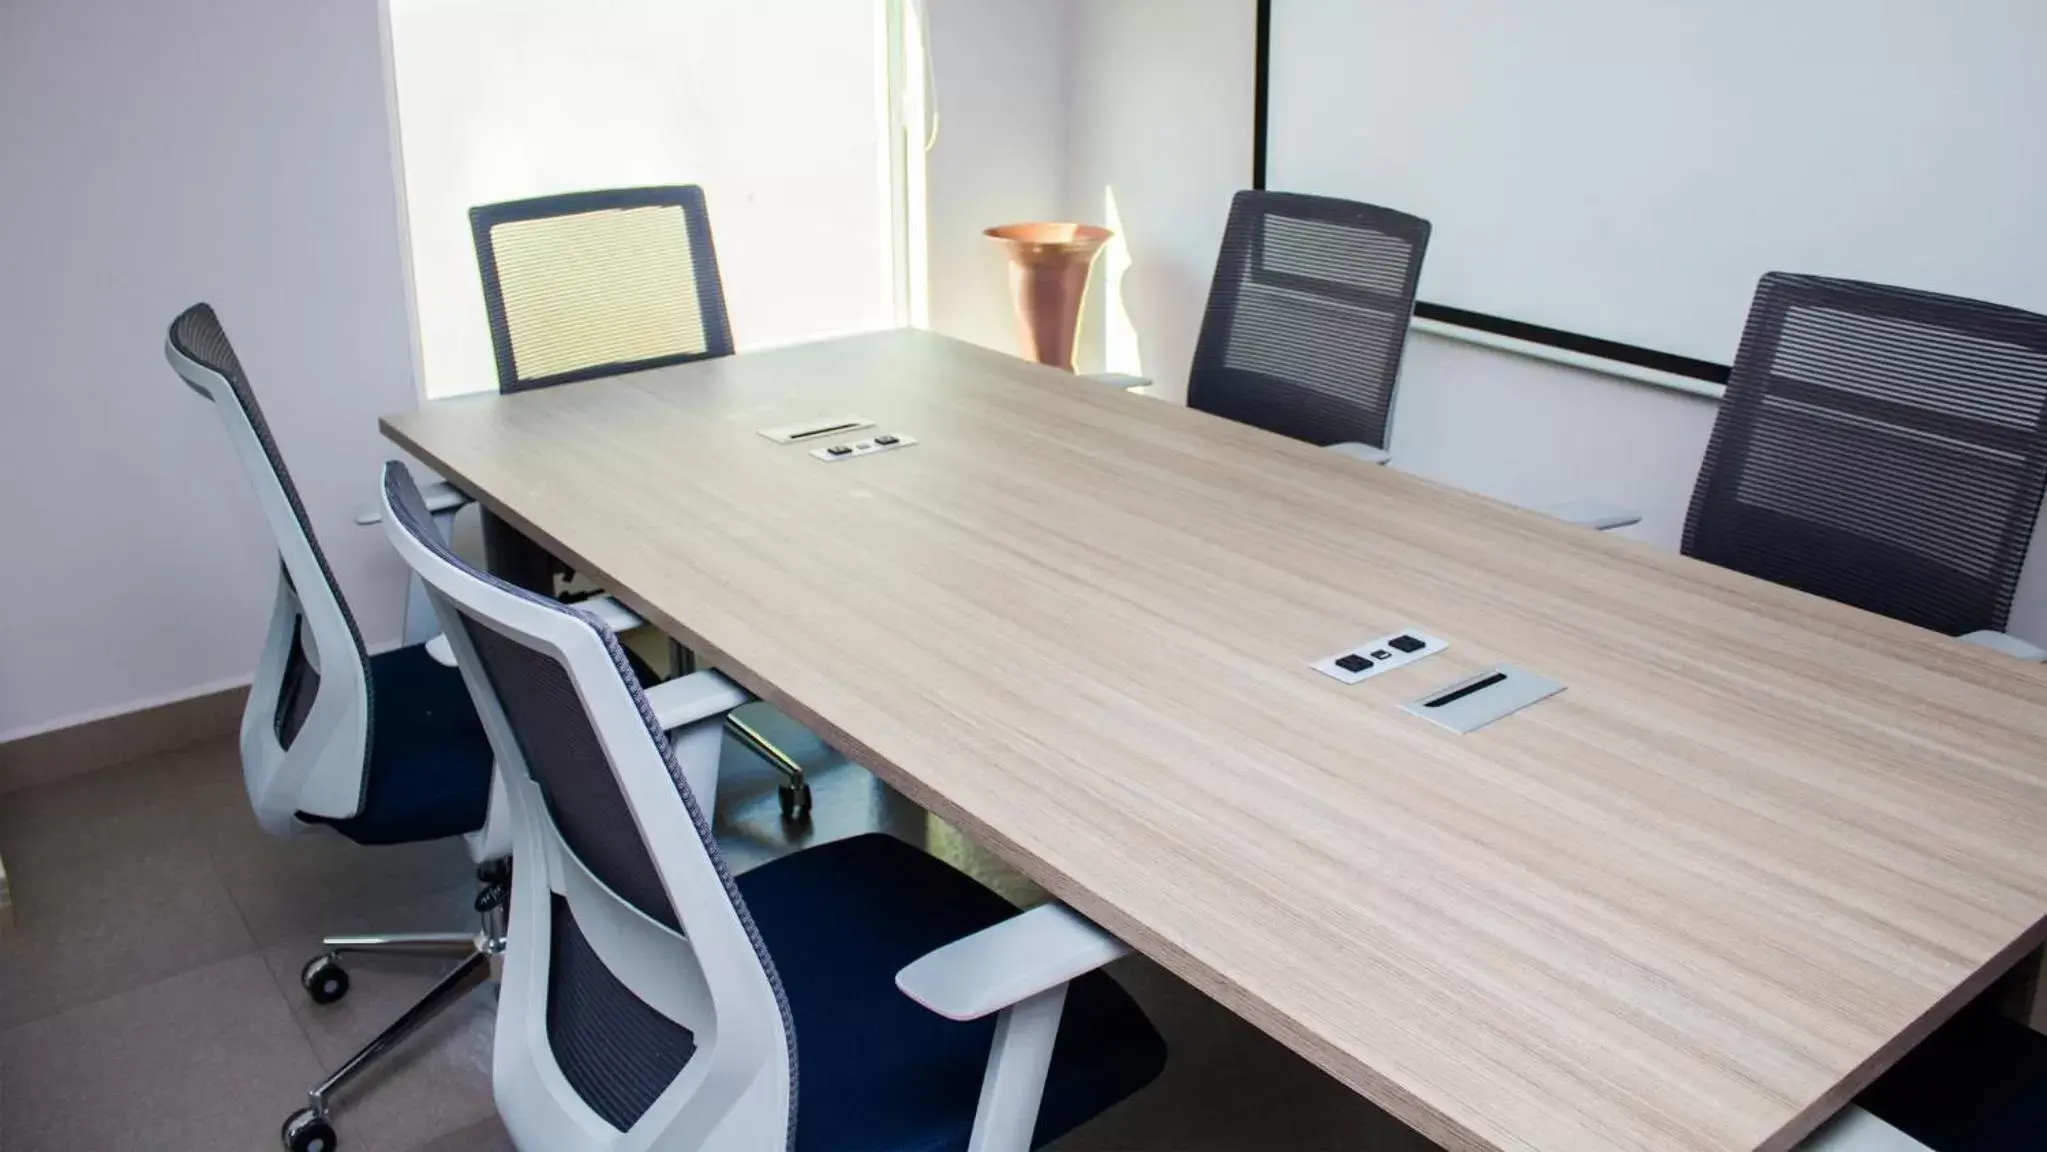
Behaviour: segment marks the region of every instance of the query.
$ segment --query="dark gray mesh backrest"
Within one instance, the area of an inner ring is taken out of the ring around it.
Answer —
[[[698,186],[671,186],[564,194],[472,208],[470,216],[496,358],[500,392],[511,392],[731,354],[733,344],[703,192]]]
[[[487,624],[465,615],[463,622],[522,753],[564,841],[592,873],[641,912],[677,931],[680,926],[597,736],[565,669],[552,657],[502,635]]]
[[[353,646],[352,656],[362,668],[366,691],[373,692],[365,650],[358,627],[337,583],[261,408],[223,328],[209,304],[199,302],[183,312],[169,325],[169,341],[181,355],[222,376],[258,439],[269,466],[310,549],[318,571],[293,575],[280,554],[286,577],[304,602],[309,595],[325,594],[342,617]],[[305,653],[302,634],[294,638],[273,720],[281,744],[289,749],[317,696],[320,677]],[[306,584],[308,577],[319,580],[318,594]]]
[[[456,605],[488,680],[567,847],[593,874],[637,909],[673,929],[682,931],[610,764],[566,670],[556,659],[499,632]],[[630,1126],[682,1068],[694,1046],[689,1037],[618,984],[580,937],[562,934],[560,919],[573,919],[573,909],[559,905],[549,1000],[550,1042],[557,1063],[588,1105],[622,1130]],[[776,997],[790,1059],[788,1142],[795,1145],[798,1071],[795,1027],[780,977],[717,844],[708,817],[693,795],[619,640],[588,614],[497,579],[468,565],[442,539],[407,468],[395,460],[385,465],[384,484],[394,522],[416,542],[470,577],[530,604],[576,619],[602,642],[662,762]]]
[[[583,934],[566,899],[555,895],[550,901],[550,959],[545,1018],[547,1033],[556,1062],[581,1099],[620,1132],[629,1130],[683,1070],[697,1047],[694,1033],[646,1005],[609,970]]]
[[[1682,546],[1687,555],[1948,634],[2003,628],[2040,506],[2047,452],[2047,317],[1995,305],[1881,285],[1772,273],[1761,280],[1691,503]]]
[[[1245,190],[1234,197],[1189,380],[1188,403],[1194,408],[1316,444],[1355,442],[1383,446],[1430,227],[1428,221],[1387,209],[1338,199]]]
[[[280,746],[286,749],[291,748],[311,713],[319,692],[321,677],[306,651],[304,623],[302,619],[295,628],[281,679],[273,720],[273,724]]]

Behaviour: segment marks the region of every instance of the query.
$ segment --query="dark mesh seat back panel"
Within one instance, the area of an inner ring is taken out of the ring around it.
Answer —
[[[703,191],[692,185],[567,194],[472,208],[472,230],[483,283],[501,391],[509,392],[730,354],[732,341]]]
[[[684,1069],[695,1049],[694,1034],[641,1001],[608,970],[582,934],[566,900],[556,895],[551,902],[552,921],[550,971],[545,1018],[549,1043],[565,1078],[591,1109],[620,1131],[629,1130]]]
[[[567,672],[553,658],[499,634],[488,625],[465,615],[463,623],[564,842],[593,875],[647,916],[680,932],[679,924],[610,765]]]
[[[354,649],[352,656],[362,668],[366,694],[374,691],[368,672],[367,656],[358,627],[336,581],[259,404],[223,328],[210,305],[202,303],[190,307],[170,324],[169,339],[179,353],[223,377],[254,431],[317,566],[319,577],[340,613]],[[281,744],[289,745],[313,704],[319,681],[295,638],[293,653],[304,666],[296,675],[288,673],[277,705],[276,722]],[[323,658],[341,658],[339,654],[323,654]],[[374,717],[374,699],[367,715]],[[292,580],[287,567],[286,580]]]
[[[276,733],[281,747],[290,749],[310,713],[319,688],[320,676],[306,653],[302,637],[303,621],[295,627],[281,682],[275,720]]]
[[[1189,382],[1188,404],[1204,411],[1317,444],[1357,441],[1382,447],[1430,227],[1426,221],[1378,207],[1322,197],[1246,191],[1234,198]]]
[[[1861,283],[1771,273],[1759,287],[1690,508],[1683,543],[1685,554],[1947,634],[2003,628],[2038,513],[2047,461],[2047,317],[1977,302]]]
[[[794,1020],[780,975],[715,839],[707,816],[693,795],[622,645],[591,616],[478,571],[457,556],[436,531],[417,487],[402,463],[386,464],[385,487],[393,519],[414,540],[447,563],[512,597],[579,620],[604,645],[616,672],[638,710],[646,736],[658,750],[678,798],[752,948],[775,999],[789,1057],[787,1147],[794,1147],[799,1099],[799,1058]],[[600,746],[580,755],[552,784],[542,776],[516,720],[516,712],[535,710],[518,705],[501,690],[491,657],[483,657],[487,674],[543,793],[602,779],[604,788],[588,788],[599,800],[578,806],[574,817],[583,828],[567,847],[598,877],[647,914],[680,931],[634,820],[625,811],[605,817],[605,795],[625,803]],[[513,667],[520,664],[518,652],[534,659],[523,663],[531,671],[535,660],[560,678],[554,682],[545,671],[534,671],[526,683],[542,704],[536,713],[552,726],[564,699],[582,723],[565,729],[576,734],[553,749],[575,748],[580,739],[596,740],[580,702],[560,665],[493,631],[488,625],[464,615],[465,631],[476,639],[480,657],[485,644],[496,643],[500,659],[511,653]],[[594,1059],[607,1044],[605,1032],[566,1057],[558,1051],[555,1058],[569,1076],[568,1063]],[[594,849],[583,846],[594,837],[630,843],[632,849],[609,858],[602,871]],[[570,839],[563,809],[551,793],[547,799],[562,836]],[[631,884],[650,885],[653,896],[628,894]],[[559,995],[582,998],[582,991],[562,989]],[[578,980],[557,970],[553,980]],[[556,741],[560,733],[542,736],[537,739]],[[558,992],[550,987],[550,1003]]]

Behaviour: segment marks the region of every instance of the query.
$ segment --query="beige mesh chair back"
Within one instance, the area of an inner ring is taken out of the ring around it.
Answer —
[[[470,212],[501,392],[508,393],[731,354],[733,345],[703,192],[695,185],[571,193],[477,207]]]

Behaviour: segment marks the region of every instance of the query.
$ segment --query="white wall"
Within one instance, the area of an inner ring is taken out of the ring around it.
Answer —
[[[401,567],[379,536],[349,523],[385,452],[374,418],[415,403],[376,0],[4,0],[0,19],[0,341],[8,350],[0,455],[6,550],[0,581],[0,740],[234,681],[252,669],[274,589],[275,552],[214,414],[174,377],[160,353],[168,320],[201,299],[218,307],[285,451],[324,545],[373,645],[397,637]]]
[[[1624,505],[1642,513],[1644,522],[1623,532],[1676,549],[1693,483],[1717,409],[1713,401],[1687,393],[1635,383],[1423,333],[1410,333],[1388,442],[1400,469],[1519,504],[1533,506],[1587,498]]]
[[[1160,395],[1180,396],[1231,192],[1249,184],[1254,4],[1249,0],[924,0],[940,124],[937,143],[926,161],[931,328],[1007,352],[1018,348],[1003,256],[981,229],[1013,220],[1058,219],[1111,224],[1110,195],[1121,211],[1121,235],[1098,263],[1082,318],[1077,363],[1082,370],[1144,370],[1162,381]],[[1136,346],[1111,363],[1112,330]]]
[[[1154,392],[1163,397],[1181,397],[1232,193],[1251,184],[1255,6],[1252,0],[1081,0],[1073,5],[1067,36],[1070,78],[1062,206],[1070,218],[1117,227],[1119,238],[1098,265],[1082,323],[1080,369],[1143,373],[1161,382]],[[1119,336],[1125,331],[1135,339],[1135,358]]]
[[[1004,260],[998,245],[981,234],[986,227],[1015,221],[1057,218],[1062,210],[1062,183],[1068,127],[1066,109],[1067,0],[921,0],[929,37],[940,125],[936,144],[927,158],[927,231],[931,328],[1005,352],[1017,349]]]

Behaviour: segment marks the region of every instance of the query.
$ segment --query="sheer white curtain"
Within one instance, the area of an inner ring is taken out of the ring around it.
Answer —
[[[886,0],[390,0],[393,60],[424,389],[433,398],[494,388],[493,359],[467,216],[469,207],[510,199],[597,188],[693,183],[705,188],[737,345],[742,350],[895,324],[896,250],[889,127]]]

